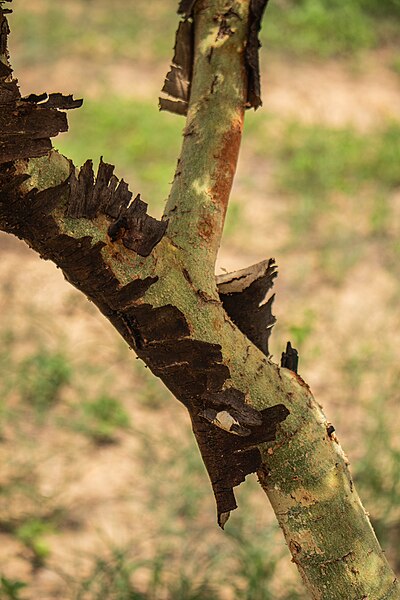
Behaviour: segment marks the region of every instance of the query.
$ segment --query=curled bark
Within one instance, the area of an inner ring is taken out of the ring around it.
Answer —
[[[229,316],[238,327],[265,355],[269,357],[268,342],[272,328],[276,320],[272,313],[272,306],[274,295],[267,299],[267,294],[271,289],[277,275],[277,271],[274,259],[270,259],[236,272],[222,275],[217,277],[217,286],[219,295],[225,309]]]

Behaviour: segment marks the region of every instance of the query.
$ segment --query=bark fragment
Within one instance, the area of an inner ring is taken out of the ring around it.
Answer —
[[[277,269],[274,259],[269,259],[235,272],[217,276],[217,285],[220,298],[227,313],[240,330],[265,354],[269,357],[268,342],[272,328],[276,320],[272,313],[273,295],[266,301],[267,294],[271,289],[277,276]]]
[[[159,105],[161,110],[167,110],[179,114],[186,114],[187,112],[190,94],[190,87],[192,75],[194,52],[194,26],[191,20],[186,19],[180,22],[176,34],[176,38],[171,68],[167,75],[161,92],[167,95],[171,98],[159,98]]]
[[[298,372],[298,364],[299,358],[298,351],[292,347],[290,341],[287,341],[286,351],[282,352],[281,359],[281,367],[287,368],[291,370],[296,373]]]
[[[159,97],[159,106],[160,110],[164,110],[179,115],[186,116],[188,107],[188,103],[185,101],[169,99],[170,98],[163,98]]]
[[[251,0],[250,5],[250,11],[249,30],[248,43],[246,47],[245,56],[248,78],[247,107],[256,109],[262,105],[261,94],[260,72],[259,59],[259,50],[261,46],[258,35],[261,28],[262,19],[268,0]]]
[[[260,426],[262,423],[262,419],[260,413],[250,405],[245,403],[245,394],[239,390],[232,388],[228,388],[221,391],[207,394],[202,397],[208,405],[218,412],[223,411],[228,411],[231,416],[240,423],[242,430],[241,435],[246,435],[250,434],[250,429],[245,428]]]
[[[203,459],[210,477],[213,488],[217,506],[218,523],[222,528],[229,517],[229,513],[237,507],[233,489],[235,487],[245,480],[246,476],[257,471],[261,465],[261,456],[256,444],[275,440],[278,425],[288,416],[289,412],[284,405],[279,404],[259,412],[261,424],[252,428],[251,433],[245,437],[233,435],[216,427],[210,427],[202,415],[191,414],[193,427]]]
[[[112,218],[117,219],[123,210],[127,209],[132,196],[127,184],[123,180],[119,181],[113,173],[114,166],[103,162],[101,157],[96,178],[93,169],[93,163],[90,159],[84,163],[77,176],[74,168],[71,168],[70,185],[70,196],[67,211],[67,216],[78,218],[85,218],[89,219],[94,218],[100,214],[105,214]]]
[[[261,463],[261,456],[256,444],[275,439],[277,427],[290,413],[282,404],[260,412],[246,403],[244,393],[230,385],[230,372],[222,357],[221,346],[192,338],[189,326],[182,312],[171,303],[157,308],[142,302],[142,295],[157,281],[157,277],[138,278],[123,287],[105,261],[102,252],[106,242],[94,243],[88,235],[77,239],[60,232],[51,212],[56,208],[66,207],[68,202],[73,202],[74,215],[98,214],[99,206],[106,212],[115,199],[106,193],[112,180],[112,166],[102,163],[95,182],[91,163],[87,162],[76,179],[73,168],[69,178],[58,186],[39,192],[33,190],[24,196],[18,188],[27,175],[18,176],[12,163],[0,166],[0,228],[25,240],[45,258],[53,261],[62,269],[67,280],[87,295],[98,307],[140,357],[186,407],[191,417],[195,436],[207,468],[216,499],[219,525],[223,526],[229,512],[237,506],[232,488],[243,481],[248,474],[257,470]],[[212,411],[216,414],[223,412],[230,416],[235,426],[228,432],[221,429],[208,417]],[[90,203],[84,202],[85,189]],[[118,189],[114,183],[111,190]],[[106,198],[103,203],[97,201]]]
[[[74,99],[72,95],[64,95],[60,93],[52,93],[48,95],[45,91],[43,94],[37,95],[33,93],[28,96],[21,98],[21,101],[36,104],[40,103],[40,107],[54,108],[61,109],[72,109],[81,107],[83,103],[83,99]]]
[[[110,239],[114,242],[121,239],[124,246],[134,251],[141,256],[145,257],[149,256],[154,247],[160,242],[166,231],[168,223],[167,221],[159,221],[151,216],[147,215],[147,204],[141,200],[140,195],[137,195],[133,202],[125,209],[123,209],[117,221],[109,227],[108,232]]]
[[[22,99],[19,90],[17,82],[12,76],[12,69],[8,63],[7,42],[9,31],[8,22],[4,15],[9,12],[0,5],[0,72],[0,133],[0,165],[15,160],[43,156],[52,148],[50,138],[68,130],[66,114],[60,110],[80,107],[83,100],[75,100],[70,96],[55,94],[37,96],[33,94],[27,98]]]
[[[178,14],[182,14],[186,16],[187,17],[191,16],[193,11],[194,6],[197,0],[181,0],[179,4],[178,13]]]
[[[101,157],[96,178],[93,169],[93,164],[91,160],[86,161],[76,176],[75,168],[71,169],[67,215],[74,218],[95,219],[100,213],[116,219],[108,228],[108,234],[111,241],[115,242],[121,240],[124,246],[134,251],[141,256],[148,256],[162,238],[166,231],[169,222],[157,220],[147,214],[147,204],[141,200],[139,195],[131,202],[132,194],[123,180],[119,181],[113,173],[114,166],[103,162]]]

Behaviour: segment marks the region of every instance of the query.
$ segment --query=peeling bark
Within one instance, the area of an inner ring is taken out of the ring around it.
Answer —
[[[245,57],[248,74],[248,83],[247,106],[256,109],[262,105],[261,94],[259,55],[259,50],[261,46],[258,35],[261,28],[262,19],[268,0],[250,0],[249,32],[248,43],[246,47]]]
[[[108,185],[112,177],[113,167],[101,162],[96,180],[90,162],[86,162],[77,179],[73,169],[68,179],[56,186],[39,192],[35,189],[26,194],[22,194],[19,186],[28,179],[26,175],[18,176],[12,163],[0,167],[0,225],[3,230],[14,234],[28,242],[43,258],[53,260],[62,270],[67,280],[87,295],[113,324],[126,341],[187,408],[192,418],[193,429],[212,483],[217,504],[218,521],[221,525],[227,520],[220,516],[236,508],[233,487],[244,481],[246,475],[256,472],[261,464],[261,455],[255,444],[275,439],[278,424],[290,413],[282,404],[260,412],[246,403],[244,393],[232,387],[224,388],[230,379],[230,370],[224,363],[220,345],[194,339],[190,336],[190,328],[183,313],[172,305],[157,307],[140,302],[150,287],[158,281],[158,277],[138,278],[123,286],[104,260],[102,250],[108,245],[102,241],[94,243],[90,236],[75,238],[64,234],[52,214],[55,210],[64,210],[67,215],[86,219],[99,217],[101,212],[105,217],[116,202]],[[121,240],[124,246],[143,256],[149,256],[154,246],[153,223],[164,225],[146,215],[151,224],[141,229],[144,238],[139,240],[139,248],[132,248],[124,237],[113,237],[121,217],[107,229],[111,244]],[[219,431],[220,424],[215,417],[223,412],[233,420],[227,433]],[[127,209],[125,205],[120,206],[120,214],[128,215],[133,202]],[[111,191],[119,189],[114,181]]]
[[[47,107],[45,108],[67,109],[71,109],[80,108],[83,103],[83,99],[74,99],[72,95],[64,95],[60,93],[52,93],[49,95],[46,93],[38,95],[34,94],[30,94],[29,96],[21,98],[21,101],[30,103],[40,105],[40,108]]]
[[[298,372],[298,364],[299,358],[297,350],[292,347],[290,342],[287,342],[286,351],[282,353],[281,360],[281,367],[287,368],[296,373]]]
[[[134,251],[141,256],[145,257],[149,256],[155,246],[159,243],[166,231],[168,225],[167,221],[159,221],[155,219],[147,214],[147,204],[142,201],[139,194],[135,199],[126,209],[122,210],[117,221],[110,226],[108,231],[111,241],[115,242],[120,239],[125,247]]]
[[[159,99],[160,105],[160,109],[186,115],[188,107],[192,74],[194,54],[194,26],[191,20],[186,19],[179,24],[176,34],[176,39],[171,68],[166,77],[162,92],[174,99],[173,100],[162,98]]]
[[[166,77],[162,92],[171,98],[160,97],[159,102],[160,109],[181,115],[187,115],[190,93],[194,56],[194,42],[195,30],[193,23],[197,0],[182,0],[179,5],[178,14],[184,15],[184,20],[180,23],[177,31],[171,68]],[[250,0],[247,39],[245,49],[245,65],[247,72],[247,85],[246,108],[252,108],[256,110],[262,105],[259,58],[259,50],[261,46],[258,35],[261,28],[261,22],[268,0]],[[233,7],[226,6],[215,19],[220,24],[216,36],[216,41],[223,39],[234,34],[234,30],[230,25],[231,18],[238,15]],[[204,3],[198,2],[203,10],[207,10],[207,6],[203,6]],[[210,63],[212,59],[212,52],[209,56]]]
[[[58,109],[76,108],[82,105],[82,100],[75,100],[70,96],[64,96],[58,93],[54,94],[37,96],[33,94],[26,98],[21,98],[17,82],[12,76],[12,70],[8,62],[7,53],[7,40],[9,29],[5,14],[10,11],[0,7],[0,54],[2,58],[0,65],[0,164],[20,159],[43,156],[52,148],[50,138],[68,130],[66,115]]]
[[[179,2],[178,13],[179,14],[181,14],[187,16],[185,17],[190,17],[192,14],[194,6],[197,0],[182,0]]]
[[[272,313],[272,305],[275,296],[273,294],[267,301],[266,297],[273,285],[277,272],[274,259],[270,259],[239,271],[222,275],[217,277],[217,285],[220,298],[227,313],[237,326],[265,355],[269,357],[268,342],[272,328],[276,320]]]
[[[232,429],[228,432],[218,429],[209,427],[205,421],[210,421],[206,414],[207,409],[202,413],[195,415],[191,414],[193,427],[204,463],[208,471],[213,487],[217,505],[217,517],[218,523],[222,529],[227,521],[231,511],[237,508],[233,487],[237,486],[244,481],[246,476],[257,471],[262,466],[262,459],[257,445],[275,440],[279,423],[285,420],[289,412],[282,403],[257,413],[260,418],[259,425],[252,425],[252,430],[240,435],[232,435]]]

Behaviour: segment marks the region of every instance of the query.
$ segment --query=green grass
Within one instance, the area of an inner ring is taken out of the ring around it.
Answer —
[[[45,539],[45,536],[53,532],[54,530],[52,523],[35,517],[27,520],[17,527],[15,534],[16,538],[20,540],[33,554],[32,563],[36,569],[43,566],[50,553],[50,549],[48,544]]]
[[[375,15],[381,18],[385,18],[400,19],[400,4],[399,0],[386,0],[383,2],[380,0],[358,0],[359,3],[363,10],[367,11],[370,14]],[[325,1],[329,6],[329,2],[326,0]]]
[[[45,349],[39,349],[38,351],[22,361],[18,367],[18,386],[23,401],[32,405],[38,410],[42,412],[49,408],[59,401],[63,388],[69,384],[71,379],[71,368],[67,358],[60,352],[52,353]]]
[[[82,433],[99,445],[112,443],[116,441],[118,431],[122,429],[127,429],[130,425],[130,419],[128,414],[119,400],[108,395],[102,394],[100,396],[91,401],[85,400],[79,404],[78,413],[74,421],[74,429]]]
[[[122,0],[116,0],[111,10],[106,0],[86,3],[81,0],[71,0],[67,3],[55,3],[51,0],[36,0],[34,6],[25,2],[16,8],[11,22],[13,27],[13,42],[20,50],[18,64],[50,64],[59,58],[71,57],[93,63],[93,57],[104,64],[114,61],[127,61],[144,64],[149,68],[157,61],[169,61],[172,57],[175,30],[178,23],[176,12],[178,0],[154,0],[150,3],[143,0],[127,3]],[[396,42],[400,16],[400,9],[397,1],[351,0],[344,2],[337,0],[274,0],[267,9],[262,35],[263,44],[268,48],[280,53],[289,53],[298,57],[316,56],[322,58],[337,56],[349,56],[361,50]]]
[[[359,6],[357,2],[348,2],[332,1],[328,6],[321,0],[305,0],[301,2],[284,2],[272,4],[266,14],[262,38],[263,46],[299,57],[314,56],[325,58],[337,56],[350,56],[358,51],[370,48],[376,45],[378,41],[373,21]]]
[[[122,548],[113,548],[108,558],[95,560],[92,571],[87,578],[78,583],[74,596],[74,600],[102,600],[106,598],[116,600],[157,600],[162,597],[168,600],[218,600],[219,596],[213,589],[213,585],[209,583],[207,571],[202,578],[196,571],[199,565],[195,565],[196,555],[187,556],[186,567],[175,573],[168,572],[168,554],[161,551],[148,560],[135,556],[130,549]],[[137,584],[134,580],[135,575],[138,570],[147,571],[147,584]],[[189,572],[192,566],[193,571]]]
[[[175,0],[155,0],[151,3],[141,0],[130,3],[120,0],[115,0],[111,10],[109,3],[104,0],[93,2],[84,2],[80,0],[71,0],[67,3],[55,3],[51,0],[35,0],[35,5],[22,1],[10,19],[13,29],[13,43],[21,48],[21,60],[30,65],[40,62],[46,64],[68,56],[93,62],[93,56],[105,64],[114,60],[127,60],[150,63],[149,69],[155,60],[166,58],[172,53],[173,37],[178,20]]]
[[[350,0],[346,3],[339,0],[276,0],[267,10],[263,30],[261,34],[263,45],[276,51],[290,54],[299,58],[314,56],[322,59],[336,57],[351,57],[363,50],[375,48],[389,43],[398,44],[397,32],[400,21],[400,6],[397,0],[382,2],[378,0]]]
[[[273,583],[282,548],[277,550],[275,539],[276,529],[267,530],[262,536],[252,530],[253,540],[240,524],[226,535],[226,548],[210,546],[205,552],[202,544],[201,535],[188,541],[183,537],[170,533],[168,537],[164,537],[164,547],[158,547],[150,557],[145,557],[132,547],[111,547],[106,557],[93,559],[91,572],[84,578],[69,587],[73,600],[99,600],[105,598],[116,600],[158,600],[162,598],[166,600],[222,600],[228,596],[243,600],[295,600],[305,598],[290,584],[285,584],[285,578],[280,578],[280,592],[276,593],[276,587]],[[223,565],[229,565],[228,570]]]
[[[289,124],[281,134],[277,151],[280,162],[279,173],[279,182],[281,190],[306,195],[312,195],[322,200],[331,192],[336,191],[348,194],[358,191],[363,187],[367,186],[390,190],[400,186],[400,125],[394,122],[388,124],[382,128],[363,135],[350,128],[334,129],[320,125],[307,126],[296,123]]]
[[[0,574],[0,600],[23,600],[23,597],[20,595],[23,589],[27,587],[26,583],[22,581],[14,579],[10,579]]]
[[[396,122],[383,123],[381,127],[365,133],[359,132],[351,128],[331,128],[322,124],[306,125],[295,122],[278,123],[277,119],[265,114],[256,133],[253,118],[243,144],[248,148],[250,162],[261,161],[267,165],[271,173],[270,180],[277,196],[285,198],[288,206],[287,219],[291,226],[292,234],[289,244],[314,249],[321,269],[332,281],[340,282],[344,276],[363,256],[367,243],[380,245],[382,259],[395,268],[395,249],[389,250],[388,240],[394,240],[398,237],[396,193],[400,186],[400,125]]]

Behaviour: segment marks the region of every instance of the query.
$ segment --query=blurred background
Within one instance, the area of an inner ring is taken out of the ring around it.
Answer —
[[[268,503],[252,476],[237,491],[239,505],[223,532],[216,527],[214,499],[183,408],[131,353],[113,329],[89,302],[63,280],[62,274],[15,239],[2,234],[0,238],[0,592],[0,600],[58,599],[79,600],[292,600],[306,598]],[[400,444],[399,439],[400,302],[400,5],[398,0],[272,0],[263,22],[261,59],[264,107],[247,115],[245,134],[217,269],[235,270],[274,255],[279,266],[274,311],[278,319],[272,335],[272,353],[277,361],[289,338],[300,353],[300,371],[333,423],[349,459],[358,489],[390,562],[400,575]],[[14,0],[15,14],[10,16],[12,63],[24,94],[58,91],[85,98],[83,108],[69,113],[70,132],[55,139],[55,146],[79,165],[88,158],[108,160],[150,206],[152,215],[160,215],[178,157],[184,120],[158,111],[157,98],[171,59],[177,22],[176,0],[64,0]]]

